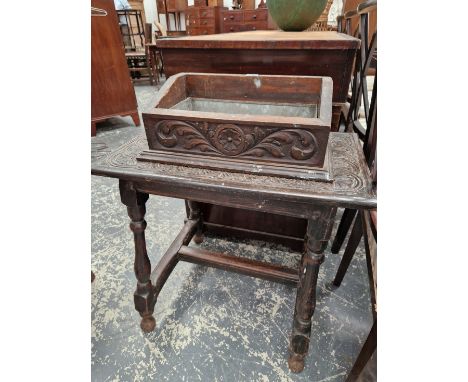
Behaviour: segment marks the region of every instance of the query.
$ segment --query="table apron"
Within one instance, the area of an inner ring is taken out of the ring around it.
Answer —
[[[176,184],[172,182],[157,182],[133,181],[136,190],[144,193],[214,204],[222,206],[238,208],[243,209],[307,219],[311,217],[318,206],[323,205],[327,205],[331,207],[344,207],[368,209],[375,208],[373,203],[367,199],[362,201],[363,205],[359,205],[359,203],[339,199],[333,200],[316,198],[314,201],[299,201],[288,200],[287,193],[283,197],[266,195],[254,190],[242,190],[231,188],[225,188],[222,190],[213,189],[213,186],[202,187],[204,186],[194,183],[186,183],[182,186]]]

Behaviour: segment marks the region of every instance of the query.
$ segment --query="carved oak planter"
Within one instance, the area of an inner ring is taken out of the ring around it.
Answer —
[[[149,149],[140,153],[139,160],[232,171],[307,179],[330,180],[327,148],[331,122],[332,102],[332,80],[327,77],[181,73],[170,78],[160,90],[155,108],[143,114]]]

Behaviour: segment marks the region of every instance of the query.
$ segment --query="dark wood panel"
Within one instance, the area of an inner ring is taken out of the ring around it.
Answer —
[[[333,102],[346,102],[352,66],[350,65],[353,61],[355,51],[351,50],[299,50],[295,51],[285,50],[262,50],[260,55],[256,50],[229,49],[162,49],[166,76],[168,77],[181,72],[215,73],[264,74],[278,75],[283,74],[294,75],[327,76],[333,78]]]
[[[298,238],[303,240],[306,227],[306,221],[302,219],[297,219],[293,217],[287,217],[283,215],[278,215],[265,212],[251,211],[252,220],[244,220],[244,212],[245,210],[208,204],[202,204],[202,208],[204,218],[214,224],[225,224],[231,226],[236,226],[243,229],[250,230],[255,230],[259,224],[269,228],[268,233],[279,235]],[[299,228],[297,230],[296,221],[300,220]]]

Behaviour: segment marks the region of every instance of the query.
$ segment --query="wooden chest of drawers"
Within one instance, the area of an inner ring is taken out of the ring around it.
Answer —
[[[185,14],[186,25],[187,35],[191,36],[213,34],[220,33],[221,17],[221,12],[228,9],[223,7],[188,7]]]
[[[269,29],[268,24],[268,9],[262,8],[263,9],[247,10],[225,10],[221,12],[221,33],[237,32],[244,31],[266,30]]]

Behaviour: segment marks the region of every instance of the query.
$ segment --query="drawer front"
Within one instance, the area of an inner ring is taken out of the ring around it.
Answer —
[[[222,11],[221,14],[221,19],[222,19],[224,23],[235,22],[243,22],[244,20],[243,12],[241,11]]]
[[[208,7],[204,8],[205,7],[200,7],[199,10],[199,17],[202,18],[214,18],[215,16],[215,9],[211,7],[212,8]]]
[[[259,10],[248,10],[244,11],[244,20],[246,23],[254,21],[266,21],[268,17],[268,10],[266,9],[263,9]]]
[[[191,18],[198,18],[199,16],[199,8],[189,7],[185,12],[186,19]]]
[[[200,35],[204,35],[215,34],[216,32],[214,27],[190,27],[187,31],[187,35],[191,36]]]
[[[245,30],[244,27],[245,26],[241,23],[223,23],[221,30],[221,33],[240,32]]]
[[[255,22],[245,23],[244,26],[244,31],[266,30],[268,29],[268,24],[266,20],[265,21]]]
[[[200,19],[197,17],[191,17],[187,16],[185,21],[186,25],[186,29],[188,29],[190,27],[195,27],[199,25],[199,23]]]
[[[198,18],[191,18],[187,20],[189,21],[188,22],[187,26],[198,27],[215,27],[215,19],[213,18],[209,19],[209,18],[204,19]]]

